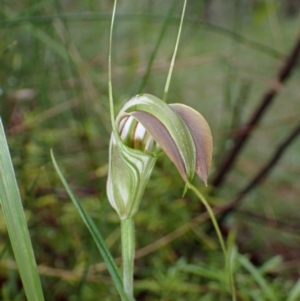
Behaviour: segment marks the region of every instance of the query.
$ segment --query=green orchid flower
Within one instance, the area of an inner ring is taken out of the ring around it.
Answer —
[[[121,220],[132,218],[139,208],[141,199],[156,161],[158,153],[163,150],[177,168],[182,178],[188,186],[195,173],[207,184],[207,180],[212,158],[212,138],[209,126],[201,114],[190,107],[182,104],[167,104],[155,96],[147,94],[140,94],[127,101],[117,116],[115,129],[112,133],[110,141],[109,160],[109,168],[107,184],[107,195],[112,206],[117,212]]]

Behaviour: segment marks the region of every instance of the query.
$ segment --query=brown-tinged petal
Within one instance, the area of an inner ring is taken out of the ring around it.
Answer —
[[[156,117],[149,113],[140,111],[140,112],[136,111],[136,112],[131,113],[147,130],[153,138],[160,146],[177,168],[185,182],[189,181],[188,180],[187,175],[184,163],[177,146],[169,132],[162,122],[159,121]]]
[[[140,121],[150,134],[164,150],[177,167],[183,179],[187,183],[192,180],[195,173],[196,159],[196,152],[194,142],[190,132],[187,126],[179,115],[164,102],[155,96],[147,94],[141,94],[135,96],[125,103],[117,117],[116,122],[118,123],[123,114],[130,114]],[[140,113],[148,113],[146,114],[139,114]]]
[[[170,106],[182,119],[185,123],[189,129],[195,144],[196,152],[196,172],[198,175],[205,183],[207,186],[207,181],[209,170],[211,166],[212,158],[213,144],[212,137],[209,125],[201,114],[195,110],[188,106],[181,104],[170,104]]]

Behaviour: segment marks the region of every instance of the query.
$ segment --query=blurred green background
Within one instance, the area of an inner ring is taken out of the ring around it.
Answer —
[[[85,207],[98,225],[115,258],[120,257],[120,238],[118,217],[108,203],[105,190],[107,172],[108,146],[111,128],[108,105],[107,78],[108,37],[113,1],[77,0],[34,0],[14,1],[2,0],[0,7],[0,115],[4,123],[45,293],[46,300],[119,300],[92,239],[61,185],[50,161],[51,147],[67,179]],[[221,161],[232,145],[232,134],[247,120],[276,79],[277,74],[298,38],[300,26],[299,0],[189,0],[180,44],[167,102],[180,102],[192,106],[206,118],[211,127],[214,140],[214,158],[211,177],[217,172]],[[153,173],[136,219],[136,300],[229,300],[218,276],[223,271],[223,257],[218,243],[209,223],[190,223],[204,211],[192,192],[181,198],[184,185],[176,169],[162,154]],[[299,209],[300,143],[299,138],[289,147],[268,178],[249,194],[242,203],[222,224],[224,235],[230,233],[235,237],[236,251],[252,262],[278,300],[284,300],[299,276],[300,266],[299,233]],[[175,43],[183,1],[123,0],[118,3],[112,53],[113,93],[117,111],[125,101],[138,93],[145,92],[162,97],[168,70]],[[195,183],[213,205],[222,205],[231,200],[266,163],[278,146],[299,121],[300,95],[298,64],[250,139],[223,185],[217,190],[205,186],[196,178]],[[1,270],[0,274],[1,300],[25,300],[2,217],[0,224]],[[235,272],[239,300],[274,300],[240,260]],[[187,263],[196,268],[197,273],[187,269]]]

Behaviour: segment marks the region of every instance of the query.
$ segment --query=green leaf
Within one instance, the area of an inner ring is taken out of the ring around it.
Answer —
[[[27,226],[23,208],[17,184],[11,159],[1,119],[0,120],[0,200],[4,217],[12,247],[21,278],[28,301],[43,301],[44,298],[35,259],[31,242]]]
[[[281,255],[277,255],[273,257],[267,260],[267,261],[263,263],[263,265],[259,267],[259,272],[263,275],[271,272],[283,262],[283,259]]]
[[[287,301],[296,301],[300,299],[300,278],[295,284],[291,290],[289,295],[287,299]]]
[[[219,282],[219,284],[223,284],[221,283],[225,281],[224,280],[225,276],[223,272],[213,267],[209,267],[205,266],[188,264],[181,264],[183,265],[179,265],[178,269],[183,272],[187,273],[191,273],[199,276],[203,278],[205,278],[209,280],[213,280]]]
[[[276,297],[276,293],[274,293],[272,289],[264,278],[260,273],[259,271],[245,256],[241,255],[239,257],[238,255],[238,260],[245,269],[252,275],[253,279],[257,282],[261,289],[263,294],[268,297],[269,300],[274,301],[278,300]]]
[[[93,238],[106,264],[109,272],[114,282],[115,286],[118,291],[120,296],[123,301],[130,301],[126,295],[123,288],[122,279],[120,272],[111,254],[106,246],[101,234],[93,221],[81,205],[79,201],[74,194],[65,179],[62,173],[59,168],[52,151],[51,152],[51,156],[53,164],[58,175],[61,181],[73,203],[77,209],[84,222],[92,235]]]

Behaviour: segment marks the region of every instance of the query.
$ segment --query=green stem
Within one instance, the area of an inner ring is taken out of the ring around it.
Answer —
[[[231,266],[230,263],[230,257],[228,252],[223,238],[218,224],[213,212],[213,211],[209,204],[205,198],[196,187],[189,183],[188,186],[197,196],[205,207],[209,214],[214,227],[217,235],[224,255],[225,261],[225,268],[228,276],[228,280],[230,289],[232,296],[232,301],[236,301],[236,297],[234,283]]]
[[[110,112],[110,116],[113,130],[116,135],[117,133],[117,131],[116,126],[114,122],[115,119],[114,114],[113,93],[112,90],[112,74],[111,61],[112,43],[112,39],[113,31],[115,16],[116,12],[117,0],[115,0],[114,3],[112,15],[110,31],[109,39],[108,62],[108,92],[109,96]]]
[[[177,38],[173,54],[169,70],[165,87],[163,97],[163,101],[167,102],[166,101],[167,97],[171,79],[172,74],[174,66],[176,56],[179,44],[183,22],[185,13],[186,6],[187,0],[184,1],[180,24],[177,36]]]
[[[130,300],[133,300],[133,281],[134,263],[135,249],[134,251],[135,246],[134,239],[134,223],[132,218],[121,221],[121,235],[122,249],[123,271],[123,282],[124,290]]]

